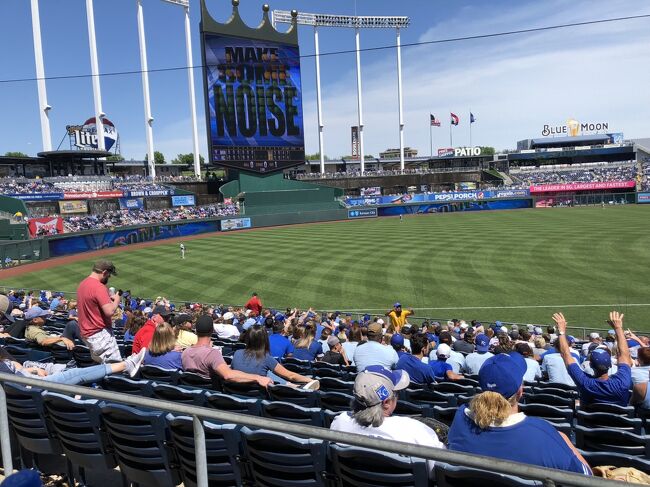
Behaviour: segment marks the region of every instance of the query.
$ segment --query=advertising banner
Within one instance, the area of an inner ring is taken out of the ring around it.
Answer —
[[[195,206],[195,195],[180,195],[178,196],[172,196],[171,198],[172,206],[176,207],[177,206]]]
[[[250,218],[240,218],[238,219],[229,219],[221,220],[221,230],[226,231],[242,229],[252,228],[252,223]]]
[[[359,147],[359,126],[351,126],[351,159],[359,159],[360,150]]]
[[[378,212],[377,208],[365,208],[367,209],[348,210],[348,219],[369,218],[376,217],[378,216]]]
[[[650,203],[650,193],[646,192],[647,193],[638,193],[637,196],[637,203],[645,204]]]
[[[368,187],[364,188],[361,188],[360,191],[361,196],[365,197],[368,196],[381,196],[381,187]]]
[[[304,163],[304,142],[302,97],[299,46],[270,41],[204,33],[203,38],[209,123],[210,161],[221,165],[259,173],[273,172]]]
[[[28,226],[30,237],[33,238],[42,236],[59,234],[64,232],[63,221],[61,217],[46,217],[44,218],[33,218],[28,220]]]
[[[455,154],[454,148],[440,148],[442,149],[438,149],[438,157],[453,157]]]
[[[125,197],[133,198],[142,197],[165,197],[171,195],[172,191],[168,189],[162,189],[160,190],[137,190],[125,191],[124,194]]]
[[[88,206],[86,200],[76,200],[74,201],[59,201],[58,205],[59,205],[60,214],[88,213]]]
[[[63,193],[31,193],[27,194],[7,194],[6,196],[13,198],[19,199],[25,201],[52,201],[61,200],[65,197]]]
[[[509,199],[507,200],[498,200],[455,202],[420,204],[405,206],[391,206],[378,208],[379,216],[396,216],[402,214],[422,214],[437,213],[460,212],[490,210],[517,209],[522,208],[530,208],[532,203],[530,199]]]
[[[611,181],[607,182],[575,183],[562,184],[530,185],[530,193],[562,192],[573,191],[598,190],[625,189],[636,187],[636,181]]]
[[[346,199],[346,205],[352,206],[398,205],[399,204],[410,203],[448,201],[463,201],[493,199],[520,198],[527,198],[531,195],[528,189],[512,189],[510,190],[493,190],[483,191],[479,190],[469,191],[457,191],[442,193],[424,193],[408,194],[388,196],[352,197]]]
[[[119,198],[124,196],[122,191],[117,190],[115,191],[108,191],[86,192],[65,192],[63,198],[63,199],[68,200],[99,199]]]
[[[144,209],[144,202],[143,198],[119,198],[119,204],[121,209],[136,210],[140,210]]]
[[[219,228],[218,221],[214,220],[144,227],[133,229],[73,236],[62,238],[53,239],[48,242],[51,257],[68,255],[114,247],[119,247],[137,243],[160,240],[177,237],[181,237],[210,232],[216,232]]]

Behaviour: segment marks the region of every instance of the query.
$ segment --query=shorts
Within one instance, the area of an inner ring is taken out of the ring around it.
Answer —
[[[108,331],[105,329],[89,337],[83,338],[83,340],[89,348],[92,357],[95,362],[102,363],[120,362],[123,360],[117,343],[115,337]]]

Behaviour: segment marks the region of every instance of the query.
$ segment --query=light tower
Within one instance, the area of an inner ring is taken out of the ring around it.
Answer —
[[[185,39],[188,77],[189,91],[189,97],[191,117],[193,140],[194,171],[196,176],[200,176],[201,172],[199,148],[199,142],[196,107],[196,99],[194,81],[194,68],[192,56],[192,47],[189,8],[189,0],[162,0],[169,3],[184,7]]]
[[[321,174],[325,172],[323,128],[320,77],[320,56],[318,38],[318,27],[355,28],[355,43],[357,87],[360,165],[361,171],[365,171],[363,125],[363,112],[360,53],[360,29],[371,28],[394,28],[397,32],[398,99],[399,113],[400,169],[404,171],[404,157],[403,134],[404,124],[402,103],[401,54],[400,29],[408,27],[410,21],[409,17],[401,16],[354,16],[305,13],[299,12],[297,19],[298,24],[314,26],[314,31],[318,121],[319,133],[320,167]],[[273,23],[291,23],[292,19],[290,11],[276,10],[273,13]]]

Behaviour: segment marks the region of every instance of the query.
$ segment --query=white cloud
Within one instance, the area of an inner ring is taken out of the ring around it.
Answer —
[[[646,19],[540,32],[530,34],[446,44],[436,44],[403,49],[405,144],[419,148],[421,154],[429,153],[429,111],[443,120],[443,128],[434,129],[434,148],[449,145],[449,110],[461,115],[461,126],[454,129],[454,145],[469,144],[468,112],[471,108],[478,120],[473,127],[473,143],[512,149],[517,140],[540,135],[543,123],[564,123],[570,116],[580,120],[609,121],[611,130],[624,131],[628,138],[648,135],[644,108],[650,104],[650,92],[646,89],[650,76],[650,66],[647,60],[650,37]],[[644,2],[615,0],[611,2],[550,0],[531,4],[527,3],[503,12],[493,12],[489,1],[480,7],[461,9],[456,17],[436,25],[420,36],[420,40],[428,40],[647,13],[650,9]],[[384,59],[362,64],[366,153],[376,154],[386,148],[398,146],[395,51],[387,50]],[[336,156],[349,153],[351,125],[356,124],[356,85],[354,69],[348,69],[333,83],[324,85],[323,96],[326,154]],[[306,142],[308,152],[316,152],[318,148],[314,89],[304,87]]]

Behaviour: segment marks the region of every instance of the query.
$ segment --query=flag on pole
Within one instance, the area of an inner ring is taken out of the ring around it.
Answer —
[[[472,113],[470,111],[470,124],[475,122],[476,120],[476,119]]]
[[[430,125],[432,126],[439,127],[441,126],[441,122],[438,120],[436,118],[433,114],[430,114]]]
[[[458,116],[452,112],[450,112],[451,118],[451,125],[459,125],[459,120],[460,120]]]

